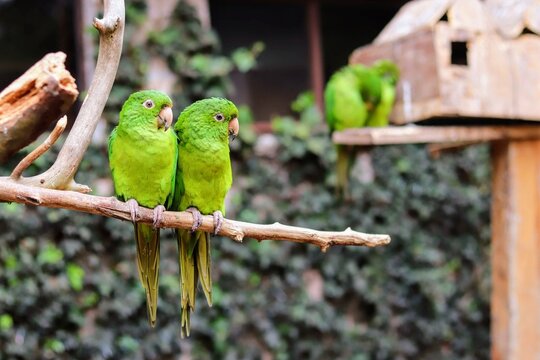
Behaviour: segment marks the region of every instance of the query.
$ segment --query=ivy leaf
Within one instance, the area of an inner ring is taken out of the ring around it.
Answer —
[[[54,245],[49,243],[41,250],[37,258],[38,263],[43,264],[56,264],[62,261],[64,256],[62,251],[57,247]]]
[[[76,291],[80,291],[83,287],[84,277],[85,273],[84,269],[77,265],[70,262],[67,266],[66,270],[69,283],[72,289]]]
[[[1,331],[5,331],[11,329],[13,326],[13,318],[8,314],[3,314],[1,315],[0,316],[0,329]]]

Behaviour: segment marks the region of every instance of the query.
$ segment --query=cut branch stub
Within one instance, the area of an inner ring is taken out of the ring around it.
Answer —
[[[54,122],[67,112],[77,98],[79,93],[74,79],[65,68],[66,55],[61,52],[48,54],[39,61],[0,93],[0,162],[4,162],[12,155],[32,142]]]

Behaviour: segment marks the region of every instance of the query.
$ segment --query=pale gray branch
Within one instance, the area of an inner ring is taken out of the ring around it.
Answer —
[[[318,246],[325,252],[330,246],[343,245],[375,247],[390,244],[390,239],[389,235],[369,234],[354,231],[349,228],[341,232],[318,231],[310,229],[284,225],[277,223],[267,225],[255,224],[225,219],[224,223],[219,235],[227,236],[236,241],[242,241],[245,237],[260,240],[281,240],[312,244]],[[57,190],[21,185],[7,178],[0,178],[0,201],[15,202],[31,205],[55,208],[62,208],[126,220],[132,219],[128,205],[112,197],[103,197],[84,194],[78,192]],[[162,227],[190,229],[193,221],[192,215],[187,212],[171,212],[167,211],[163,215]],[[153,210],[141,207],[136,221],[149,224],[153,223]],[[204,216],[200,229],[209,232],[213,231],[213,216]]]

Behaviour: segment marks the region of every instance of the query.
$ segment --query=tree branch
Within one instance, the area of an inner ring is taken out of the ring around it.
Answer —
[[[76,99],[79,93],[74,79],[65,68],[64,63],[67,56],[61,52],[46,55],[0,93],[0,156],[0,162],[4,162],[12,155],[32,142],[55,121],[67,112]]]
[[[125,15],[124,2],[120,0],[104,0],[104,19],[94,19],[94,25],[100,33],[99,53],[94,76],[87,95],[71,130],[54,164],[42,174],[27,178],[22,177],[17,181],[22,184],[55,189],[65,189],[86,192],[90,190],[87,186],[76,184],[74,178],[76,172],[91,140],[92,135],[97,125],[111,90],[116,74],[122,49]]]
[[[261,240],[281,240],[312,244],[320,247],[322,251],[326,251],[330,246],[341,245],[346,245],[376,247],[389,244],[391,238],[387,235],[367,234],[354,231],[349,228],[342,232],[319,231],[303,228],[283,225],[278,223],[267,225],[255,224],[225,219],[220,235],[229,237],[236,241],[241,241],[246,237]],[[28,186],[17,183],[7,178],[2,178],[0,182],[0,201],[15,202],[29,205],[42,206],[54,208],[62,208],[94,214],[130,221],[131,217],[128,205],[112,197],[104,197],[88,195],[72,191],[64,191]],[[162,227],[190,229],[193,221],[192,215],[187,212],[172,212],[168,211],[163,214]],[[149,224],[153,223],[153,210],[140,207],[136,221]],[[204,216],[200,229],[209,232],[213,231],[213,216]]]
[[[23,158],[12,172],[10,176],[11,180],[18,180],[21,176],[24,171],[38,158],[48,150],[56,142],[59,137],[64,131],[67,124],[67,117],[63,116],[57,123],[55,127],[44,142],[35,149],[29,154]]]

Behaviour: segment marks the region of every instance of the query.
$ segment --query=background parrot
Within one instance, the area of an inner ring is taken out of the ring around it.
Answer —
[[[181,279],[181,318],[182,336],[189,336],[190,328],[190,313],[195,309],[195,295],[199,277],[209,306],[212,306],[212,290],[210,244],[210,234],[197,230],[202,221],[201,214],[214,214],[214,235],[220,231],[225,213],[224,202],[225,197],[232,184],[232,173],[229,146],[229,135],[236,136],[239,130],[238,111],[236,107],[231,101],[220,98],[211,98],[194,102],[181,113],[175,126],[179,141],[179,152],[174,206],[174,210],[191,212],[195,220],[191,231],[179,229],[177,233]]]
[[[331,132],[343,130],[349,128],[368,126],[386,126],[395,100],[395,87],[399,77],[399,71],[396,65],[388,60],[382,60],[375,63],[370,67],[360,64],[346,66],[333,74],[326,86],[324,95],[326,119]],[[349,193],[348,184],[349,171],[356,152],[350,147],[336,144],[337,158],[337,166],[336,170],[337,182],[336,189],[339,195],[347,198]]]
[[[137,249],[137,264],[139,276],[146,294],[148,318],[151,326],[155,326],[157,313],[159,262],[160,249],[159,244],[159,228],[155,227],[160,223],[165,204],[170,206],[173,200],[177,162],[177,138],[173,130],[169,129],[172,123],[172,100],[164,93],[152,90],[147,90],[134,93],[125,102],[120,113],[119,124],[112,132],[109,139],[109,161],[117,198],[128,203],[130,207],[132,220],[134,224]],[[154,225],[136,223],[138,205],[154,209]]]

